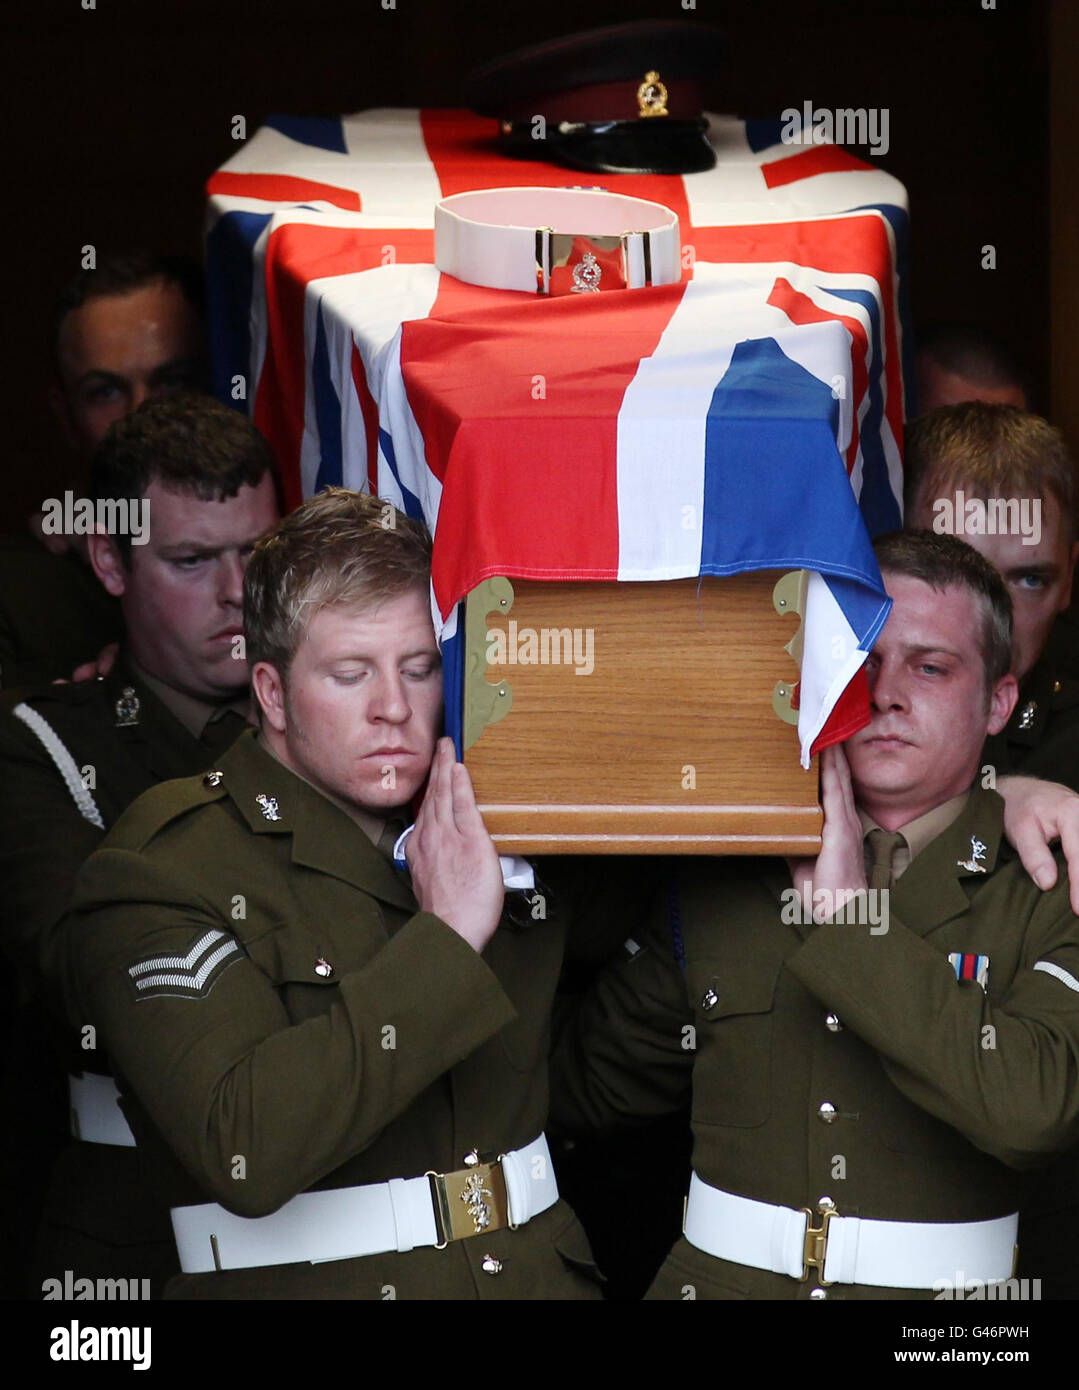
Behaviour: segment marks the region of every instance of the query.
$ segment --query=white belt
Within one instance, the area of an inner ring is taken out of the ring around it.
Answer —
[[[464,1220],[470,1229],[459,1234],[482,1234],[489,1223],[483,1220],[483,1205],[491,1196],[483,1175],[500,1166],[508,1206],[506,1226],[519,1227],[558,1201],[558,1191],[546,1138],[542,1133],[530,1146],[501,1155],[496,1165],[481,1165],[453,1176],[483,1188],[472,1202],[461,1192],[447,1199],[434,1174],[376,1184],[301,1193],[268,1217],[242,1218],[213,1203],[170,1210],[182,1272],[191,1273],[305,1262],[315,1263],[442,1245],[455,1236],[447,1228]]]
[[[81,1075],[68,1075],[71,1118],[71,1131],[75,1138],[87,1142],[126,1147],[136,1147],[136,1141],[119,1106],[119,1093],[112,1076],[85,1073]]]
[[[562,188],[509,188],[472,191],[451,196],[437,204],[434,212],[435,262],[439,270],[476,285],[541,294],[559,294],[636,288],[680,282],[682,271],[678,215],[660,203],[598,190]]]
[[[821,1284],[840,1283],[906,1289],[928,1289],[967,1278],[988,1282],[1010,1279],[1013,1269],[1019,1214],[977,1222],[943,1223],[904,1222],[847,1217],[824,1210],[820,1226],[812,1225],[818,1213],[772,1205],[732,1194],[706,1184],[694,1173],[691,1178],[683,1229],[687,1240],[699,1249],[722,1259],[803,1280],[814,1266]]]

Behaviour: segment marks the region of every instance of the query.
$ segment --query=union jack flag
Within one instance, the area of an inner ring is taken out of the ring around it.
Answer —
[[[209,181],[208,265],[217,390],[227,400],[242,379],[253,418],[276,449],[291,504],[329,484],[369,488],[427,522],[435,536],[431,603],[447,663],[447,725],[459,723],[457,604],[484,577],[650,581],[760,569],[809,569],[799,701],[801,760],[858,730],[869,718],[862,666],[890,607],[869,538],[900,525],[907,212],[903,185],[838,146],[783,144],[780,123],[710,117],[716,169],[686,176],[601,175],[602,187],[667,205],[680,216],[684,277],[680,285],[550,299],[463,284],[434,268],[433,209],[441,197],[478,188],[567,185],[575,175],[556,165],[507,159],[494,150],[492,123],[459,111],[374,110],[342,118],[273,117]]]

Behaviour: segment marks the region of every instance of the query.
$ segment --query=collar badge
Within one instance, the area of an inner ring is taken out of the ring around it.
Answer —
[[[986,858],[987,846],[975,836],[971,836],[971,858],[967,861],[957,861],[957,866],[971,873],[986,873],[986,866],[980,860]]]
[[[1038,706],[1036,701],[1031,700],[1024,705],[1019,714],[1018,721],[1018,729],[1022,731],[1028,731],[1033,727]]]
[[[263,816],[269,821],[275,822],[281,819],[279,811],[277,799],[271,796],[264,794],[258,794],[255,799],[257,804],[260,806]]]
[[[133,726],[139,724],[140,708],[140,702],[133,687],[129,686],[123,688],[120,696],[115,703],[115,727],[121,727]]]

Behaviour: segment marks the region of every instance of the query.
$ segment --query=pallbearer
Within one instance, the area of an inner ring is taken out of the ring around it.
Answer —
[[[979,780],[983,737],[1004,727],[1015,703],[1009,599],[993,566],[955,538],[921,533],[887,538],[875,548],[894,608],[869,659],[871,724],[825,756],[823,849],[813,861],[686,861],[674,889],[657,902],[651,929],[627,942],[622,960],[604,975],[557,1050],[555,1116],[581,1127],[674,1107],[692,1088],[695,1148],[684,1230],[653,1285],[654,1297],[809,1299],[929,1298],[1010,1279],[1024,1172],[1079,1137],[1079,926],[1063,879],[1043,895],[1003,840],[1004,806]]]
[[[531,1298],[598,1297],[588,1240],[558,1193],[546,1142],[548,1012],[562,954],[563,926],[556,908],[507,920],[500,862],[441,726],[441,672],[429,606],[429,541],[422,527],[377,499],[332,488],[305,504],[257,547],[244,582],[247,650],[261,721],[204,776],[170,783],[138,801],[85,869],[67,935],[73,1019],[92,1021],[108,1041],[132,1130],[170,1201],[182,1273],[168,1288],[172,1297]],[[393,848],[426,781],[427,791],[406,848],[410,877],[394,867]]]

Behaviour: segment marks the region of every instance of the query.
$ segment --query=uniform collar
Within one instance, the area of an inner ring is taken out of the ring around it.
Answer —
[[[907,823],[895,828],[906,840],[907,849],[897,851],[893,863],[893,878],[897,880],[909,866],[912,860],[958,818],[969,801],[970,789],[964,792]],[[858,813],[864,836],[875,830],[883,828],[859,807]]]
[[[891,892],[890,904],[898,918],[916,934],[924,936],[947,921],[968,911],[970,906],[968,887],[993,874],[1002,851],[1004,802],[997,793],[976,786],[970,791],[966,803],[951,824],[921,849]]]
[[[249,713],[250,697],[246,689],[241,696],[222,703],[214,703],[200,699],[173,688],[165,682],[147,672],[129,654],[127,664],[134,677],[151,692],[195,739],[201,739],[208,724],[226,710],[234,711],[246,719]]]
[[[388,823],[389,817],[381,817],[356,808],[349,809],[333,798],[328,796],[323,792],[318,792],[352,820],[363,832],[373,844],[377,847]],[[281,766],[286,766],[271,748],[260,740],[259,747]],[[310,782],[292,769],[285,768],[307,785],[317,791]]]
[[[970,897],[964,883],[990,876],[1007,847],[1002,850],[1004,801],[997,793],[976,787],[899,829],[906,838],[910,831],[917,848],[901,878],[890,891],[890,906],[909,929],[921,936],[970,909]],[[776,861],[766,873],[767,884],[778,902],[791,887],[790,874]],[[939,815],[958,803],[960,808],[941,827]],[[814,929],[811,923],[795,923],[803,940]],[[880,828],[859,810],[864,829]],[[979,855],[974,856],[974,840],[980,847]],[[935,834],[926,839],[925,830],[935,830]]]
[[[107,709],[105,715],[120,743],[138,749],[138,758],[159,781],[190,775],[193,757],[199,752],[198,741],[137,673],[129,655],[122,647],[113,669],[102,681],[86,683],[102,690]]]
[[[343,880],[387,902],[413,912],[416,902],[404,877],[397,872],[356,823],[324,795],[281,763],[259,743],[255,729],[244,732],[219,760],[222,785],[254,834],[291,835],[293,862]]]

